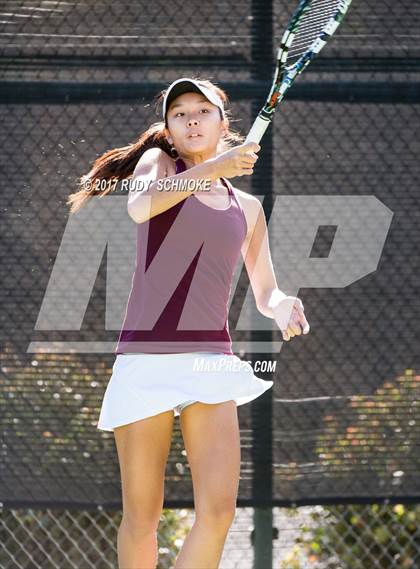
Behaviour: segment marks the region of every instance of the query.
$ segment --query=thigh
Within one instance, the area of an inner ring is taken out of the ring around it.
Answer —
[[[194,499],[196,513],[216,514],[235,511],[239,483],[240,469],[240,435],[236,402],[231,400],[222,403],[212,404],[207,404],[199,402],[185,408],[180,416],[180,423],[185,447],[193,481]]]
[[[143,520],[159,519],[164,501],[164,484],[166,464],[171,444],[174,416],[173,409],[114,429],[114,433],[121,473],[123,512],[125,516],[136,522],[136,518]]]

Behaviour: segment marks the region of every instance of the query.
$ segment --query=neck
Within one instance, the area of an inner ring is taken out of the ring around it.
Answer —
[[[220,193],[216,191],[219,186],[219,188],[221,187],[225,188],[225,186],[223,182],[221,177],[219,177],[211,183],[206,193],[207,194]],[[185,163],[186,169],[188,169],[196,165],[195,163],[190,163],[192,162],[182,156],[178,156],[175,160],[181,160]],[[200,161],[196,164],[201,163]]]
[[[190,168],[194,166],[202,163],[209,159],[217,157],[215,152],[207,152],[209,153],[201,154],[194,154],[186,156],[182,154],[178,156],[184,161],[184,162],[187,168]]]

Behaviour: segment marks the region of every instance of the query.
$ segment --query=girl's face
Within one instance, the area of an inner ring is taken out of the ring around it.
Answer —
[[[176,148],[178,155],[187,158],[194,163],[198,163],[216,155],[219,139],[227,127],[220,117],[219,108],[207,100],[201,93],[190,92],[180,95],[171,102],[167,114],[167,128],[166,133],[168,141]],[[191,136],[196,133],[199,136]]]

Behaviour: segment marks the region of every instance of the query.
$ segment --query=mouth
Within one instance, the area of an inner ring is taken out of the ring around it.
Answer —
[[[202,135],[197,133],[193,133],[187,136],[188,139],[195,139],[201,137],[202,137]]]

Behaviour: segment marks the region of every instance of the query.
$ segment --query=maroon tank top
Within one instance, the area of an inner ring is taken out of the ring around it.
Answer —
[[[247,230],[247,222],[242,208],[229,181],[221,178],[228,190],[230,201],[228,209],[216,209],[206,205],[193,194],[167,210],[142,223],[137,224],[137,249],[136,264],[124,319],[115,354],[130,353],[154,353],[211,352],[233,355],[228,323],[228,305],[234,271]],[[179,157],[176,162],[176,174],[186,170],[185,162]]]

